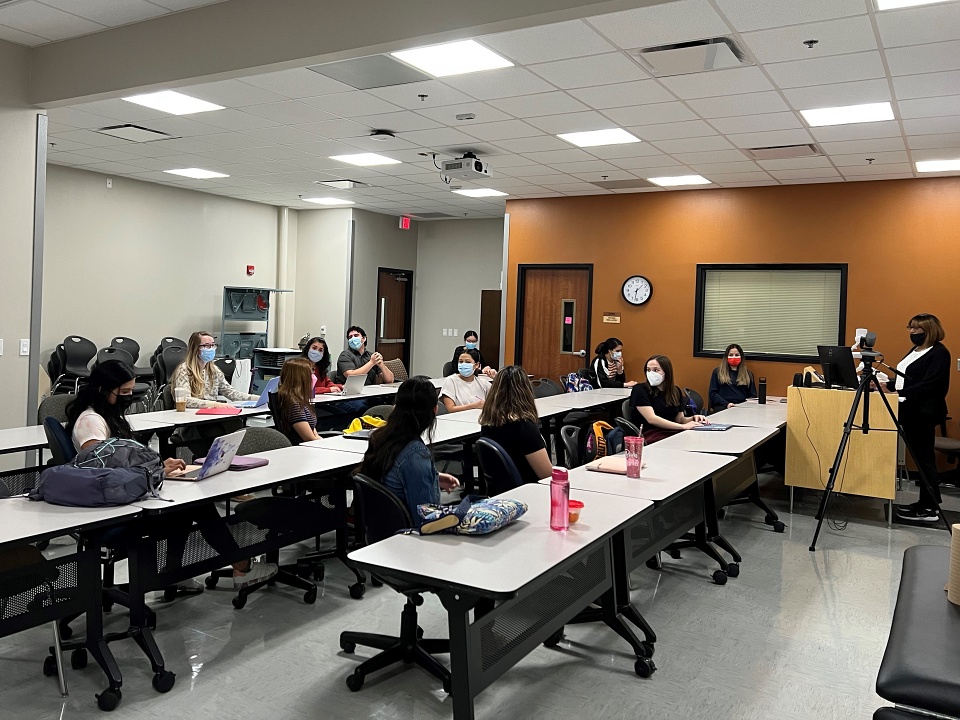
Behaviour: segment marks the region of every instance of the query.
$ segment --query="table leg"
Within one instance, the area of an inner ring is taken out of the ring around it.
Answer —
[[[165,429],[161,429],[156,432],[159,443],[159,453],[163,459],[172,459],[175,455],[175,451],[169,442],[175,428],[167,428]]]
[[[454,720],[474,720],[475,716],[470,661],[471,652],[469,633],[471,608],[477,603],[477,599],[450,592],[439,594],[441,601],[448,613],[448,622],[450,649],[452,702]]]
[[[133,532],[134,538],[130,545],[128,560],[129,574],[130,634],[149,660],[156,678],[165,674],[164,660],[148,625],[145,597],[145,577],[152,556],[155,563],[155,554],[147,551],[147,544],[156,545],[156,541],[142,532]]]
[[[726,540],[720,532],[717,514],[717,507],[714,489],[714,482],[711,480],[704,484],[704,513],[707,531],[706,536],[709,541],[719,546],[729,554],[735,563],[740,563],[742,558],[730,542]],[[726,568],[721,559],[721,564]]]
[[[789,488],[789,514],[793,515],[794,503],[794,486],[790,485]]]
[[[118,703],[122,684],[122,675],[105,637],[103,623],[102,596],[102,583],[99,554],[99,534],[91,538],[81,538],[82,549],[78,545],[78,553],[82,583],[86,597],[86,648],[95,661],[101,668],[107,677],[108,687],[98,698],[98,702],[106,703],[106,696],[111,695]]]

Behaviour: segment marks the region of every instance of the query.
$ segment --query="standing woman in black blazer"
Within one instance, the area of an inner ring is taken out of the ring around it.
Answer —
[[[898,507],[897,514],[900,519],[923,523],[936,523],[938,518],[937,507],[941,501],[935,452],[935,429],[947,416],[946,396],[948,392],[951,354],[942,343],[945,334],[939,319],[931,314],[923,313],[915,316],[908,323],[909,338],[914,346],[896,367],[906,378],[897,376],[888,380],[885,390],[899,394],[899,419],[904,431],[905,439],[911,450],[916,464],[930,484],[931,493],[921,484],[919,499],[916,504]]]

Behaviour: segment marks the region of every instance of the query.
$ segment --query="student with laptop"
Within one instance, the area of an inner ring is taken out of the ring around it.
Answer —
[[[684,411],[688,398],[675,383],[672,363],[666,356],[654,355],[647,360],[645,367],[646,381],[635,385],[631,393],[630,404],[633,410],[631,421],[641,426],[645,443],[650,444],[681,431],[711,424],[703,415],[685,416]]]
[[[304,358],[293,358],[286,361],[281,368],[280,383],[276,392],[277,415],[274,419],[279,429],[296,445],[306,441],[319,439],[316,429],[317,417],[312,401],[313,392],[317,382],[313,369],[315,364]]]

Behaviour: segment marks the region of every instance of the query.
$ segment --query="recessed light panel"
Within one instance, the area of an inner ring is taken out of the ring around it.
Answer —
[[[166,173],[197,179],[204,179],[221,178],[230,177],[228,175],[198,168],[187,168],[183,169],[176,169],[164,171]]]
[[[396,164],[400,164],[402,162],[385,156],[373,153],[360,153],[358,154],[350,154],[346,155],[330,156],[330,159],[358,166],[370,166]]]
[[[878,10],[880,11],[910,7],[946,2],[949,0],[876,0]]]
[[[396,52],[392,56],[435,77],[445,77],[513,66],[513,63],[472,40],[466,40]]]
[[[223,109],[225,107],[169,90],[122,98],[123,100],[175,115],[184,115]]]
[[[556,137],[579,147],[591,147],[641,142],[639,138],[620,128],[589,131],[560,134]]]
[[[916,164],[917,171],[922,173],[927,172],[937,172],[960,171],[960,158],[956,159],[942,160],[917,161]]]
[[[800,111],[809,126],[814,127],[893,120],[894,116],[892,108],[889,102],[804,110]]]
[[[328,206],[349,205],[355,204],[354,201],[331,197],[317,197],[315,198],[302,198],[303,201],[320,205]]]
[[[699,175],[687,175],[685,176],[674,176],[647,178],[648,181],[662,187],[670,187],[690,185],[700,185],[711,184],[711,181]]]
[[[493,189],[487,188],[476,188],[472,189],[463,189],[453,190],[454,193],[473,198],[496,197],[507,196],[507,193]]]

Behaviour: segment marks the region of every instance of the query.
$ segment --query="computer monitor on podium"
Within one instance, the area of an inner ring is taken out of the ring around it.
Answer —
[[[840,387],[856,389],[859,383],[851,347],[845,346],[818,346],[818,352],[824,378],[825,387]]]

